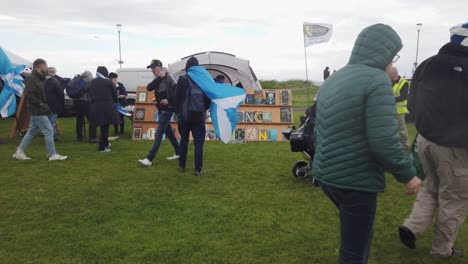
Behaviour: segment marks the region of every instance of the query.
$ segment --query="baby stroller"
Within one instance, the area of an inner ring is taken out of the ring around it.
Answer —
[[[314,138],[315,116],[315,105],[314,105],[306,111],[306,116],[301,117],[301,123],[298,129],[294,127],[283,130],[283,134],[290,142],[291,152],[303,152],[304,158],[305,160],[296,161],[292,169],[293,176],[303,179],[310,177],[310,179],[315,186],[318,186],[318,181],[311,174],[312,166],[312,162],[314,157],[315,151]]]

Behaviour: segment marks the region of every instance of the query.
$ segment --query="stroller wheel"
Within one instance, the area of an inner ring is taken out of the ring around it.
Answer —
[[[293,167],[292,172],[295,177],[301,178],[305,178],[308,176],[308,172],[307,170],[308,164],[306,161],[302,160],[300,160],[295,163]]]

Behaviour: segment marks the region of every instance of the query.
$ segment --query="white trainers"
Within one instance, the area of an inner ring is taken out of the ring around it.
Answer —
[[[105,148],[104,150],[101,150],[98,152],[105,153],[111,152],[111,149],[109,148]]]
[[[18,160],[29,160],[32,159],[27,156],[26,155],[23,151],[17,150],[13,155],[12,157]]]
[[[174,155],[170,157],[167,157],[167,160],[175,160],[180,158],[180,156],[178,155]]]
[[[152,165],[152,162],[150,161],[146,158],[142,160],[138,160],[139,163],[144,166],[148,167]]]
[[[57,153],[49,157],[49,161],[53,161],[60,160],[60,161],[62,160],[66,160],[68,157],[69,156],[63,156]]]

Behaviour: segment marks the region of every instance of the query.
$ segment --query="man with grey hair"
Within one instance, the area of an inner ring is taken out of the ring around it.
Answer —
[[[410,146],[406,124],[405,117],[408,112],[407,105],[407,101],[409,89],[409,84],[407,80],[400,77],[398,71],[396,67],[391,67],[386,70],[387,75],[389,76],[392,82],[393,88],[393,92],[395,99],[397,114],[399,129],[400,141],[404,149],[407,151],[409,150]]]
[[[64,108],[64,88],[56,77],[56,69],[53,67],[48,67],[48,73],[45,84],[44,89],[46,97],[47,102],[49,106],[51,112],[48,117],[53,129],[54,135],[54,141],[58,141],[56,130],[56,126],[58,115],[62,113]]]

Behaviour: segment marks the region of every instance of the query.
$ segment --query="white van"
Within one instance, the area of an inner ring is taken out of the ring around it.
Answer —
[[[128,104],[134,105],[136,96],[136,90],[138,86],[146,86],[154,79],[154,75],[150,69],[142,68],[118,68],[115,72],[118,76],[118,81],[123,83],[128,93],[127,100]]]

